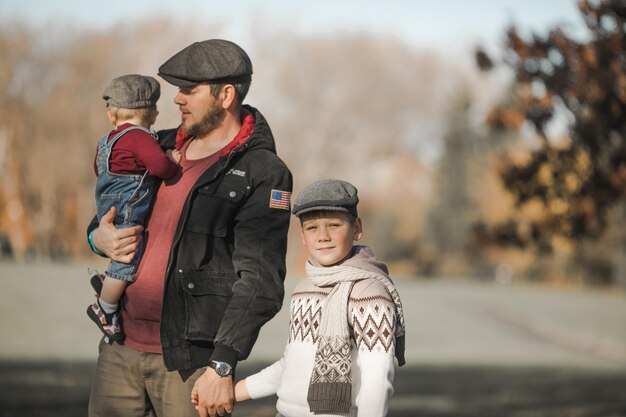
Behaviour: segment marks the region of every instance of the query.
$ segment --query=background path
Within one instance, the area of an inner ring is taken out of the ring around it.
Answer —
[[[559,291],[536,286],[433,280],[395,279],[404,303],[407,325],[407,366],[397,370],[390,416],[626,416],[626,295],[617,291]],[[0,416],[84,416],[100,333],[84,312],[93,297],[86,265],[20,265],[0,263],[0,332]],[[247,375],[280,358],[287,335],[287,307],[264,327],[250,359],[239,366],[239,376]],[[262,401],[240,404],[236,415],[254,417],[273,416],[275,397]],[[288,294],[297,281],[289,278],[285,284]]]

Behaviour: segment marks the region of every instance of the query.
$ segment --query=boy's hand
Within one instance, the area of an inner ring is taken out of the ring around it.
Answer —
[[[142,226],[134,226],[126,228],[116,228],[113,222],[116,216],[117,208],[113,206],[101,219],[98,228],[94,231],[92,236],[93,242],[96,248],[104,253],[111,260],[123,263],[130,263],[133,259],[137,250],[139,242],[141,241]]]
[[[171,149],[166,151],[166,155],[174,162],[177,164],[180,164],[180,161],[182,156],[180,151],[176,149]]]

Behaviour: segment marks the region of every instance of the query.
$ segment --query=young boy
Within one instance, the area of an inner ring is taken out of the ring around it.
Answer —
[[[400,298],[389,277],[386,265],[376,259],[368,246],[353,246],[353,242],[361,239],[363,226],[357,212],[358,197],[356,188],[349,183],[337,180],[322,180],[312,184],[302,190],[294,205],[293,214],[300,219],[302,241],[310,256],[306,264],[306,277],[298,283],[292,295],[290,312],[291,316],[288,342],[281,359],[258,373],[237,382],[235,389],[236,401],[259,398],[274,394],[278,396],[277,409],[281,417],[321,416],[338,416],[381,417],[386,415],[389,399],[393,391],[394,354],[400,366],[404,364],[404,321]],[[192,401],[197,403],[197,392],[192,391]]]
[[[179,172],[178,163],[181,154],[177,151],[168,151],[167,156],[160,148],[155,135],[149,128],[154,124],[158,113],[156,104],[160,96],[160,84],[154,77],[132,74],[114,78],[104,91],[102,96],[106,103],[108,117],[114,128],[99,140],[94,166],[97,177],[95,192],[98,220],[116,206],[116,217],[114,222],[117,227],[144,225],[153,198],[155,178],[169,179]],[[108,338],[109,342],[125,340],[118,318],[119,301],[127,285],[135,280],[137,269],[144,245],[142,240],[131,265],[112,261],[104,277],[100,275],[93,276],[91,282],[98,294],[96,302],[87,308],[88,315]]]

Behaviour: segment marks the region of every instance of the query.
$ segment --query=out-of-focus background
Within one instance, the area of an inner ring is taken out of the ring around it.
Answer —
[[[99,333],[83,312],[92,298],[88,268],[104,269],[105,263],[87,249],[84,229],[93,215],[93,159],[98,138],[109,128],[100,94],[111,78],[131,72],[155,76],[160,64],[193,41],[224,37],[244,46],[254,65],[253,84],[246,102],[260,109],[272,126],[279,154],[294,174],[294,192],[316,179],[336,177],[352,182],[359,189],[366,242],[389,265],[407,305],[409,367],[399,369],[390,415],[626,416],[626,96],[626,0],[472,1],[299,2],[239,0],[223,2],[135,0],[128,2],[5,0],[0,3],[0,327],[0,416],[84,415]],[[287,321],[284,309],[264,330],[242,375],[280,357]],[[173,88],[163,81],[156,129],[175,127],[180,122]],[[290,231],[288,289],[302,276],[303,253],[295,220]],[[273,415],[272,400],[242,407],[241,415]]]

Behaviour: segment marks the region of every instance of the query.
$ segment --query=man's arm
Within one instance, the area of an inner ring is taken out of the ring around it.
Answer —
[[[238,213],[235,220],[235,248],[233,262],[236,272],[240,277],[233,287],[233,294],[215,339],[215,348],[211,360],[227,362],[234,368],[239,360],[245,359],[249,354],[258,336],[261,327],[281,309],[284,293],[285,261],[290,214],[289,205],[285,208],[272,208],[270,202],[272,190],[278,190],[288,193],[292,192],[292,177],[287,168],[281,165],[261,179]],[[198,394],[198,410],[200,417],[218,414],[222,410],[228,412],[232,409],[235,397],[232,377],[220,378],[210,366],[196,382],[194,388]]]
[[[113,223],[116,215],[116,207],[112,207],[109,212],[102,217],[99,223],[95,217],[88,227],[87,232],[92,250],[96,253],[100,252],[112,260],[123,263],[130,263],[134,257],[139,243],[141,239],[141,234],[143,230],[143,226],[136,226],[117,229]]]
[[[233,286],[233,293],[215,338],[215,350],[211,359],[230,363],[234,367],[237,361],[248,357],[263,325],[273,317],[281,308],[284,295],[284,280],[286,272],[285,260],[287,247],[287,236],[290,218],[289,202],[285,208],[276,208],[276,204],[271,204],[272,191],[278,190],[290,195],[292,188],[291,174],[284,165],[276,166],[255,184],[253,191],[235,217],[233,266],[239,278]]]

